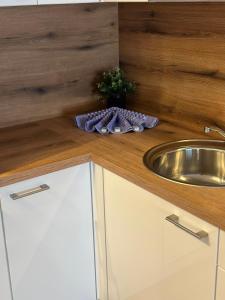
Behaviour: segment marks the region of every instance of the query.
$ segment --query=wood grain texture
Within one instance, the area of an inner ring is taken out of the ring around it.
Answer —
[[[74,127],[72,119],[60,117],[60,118],[38,121],[30,124],[0,129],[0,186],[6,185],[51,172],[67,167],[88,161],[92,161],[155,194],[199,217],[225,230],[225,190],[216,188],[198,187],[177,184],[161,178],[148,170],[143,163],[143,155],[148,149],[161,143],[179,139],[200,138],[204,138],[204,134],[198,134],[169,122],[161,122],[160,125],[153,129],[146,130],[142,133],[130,133],[122,135],[112,135],[104,136],[97,134],[84,132]]]
[[[130,101],[130,106],[141,111],[155,114],[166,119],[171,119],[179,124],[185,119],[187,126],[201,126],[206,123],[213,123],[225,128],[225,38],[225,3],[147,3],[119,4],[119,13],[120,35],[119,39],[120,51],[120,62],[130,78],[136,81],[138,85],[138,92]]]
[[[89,4],[61,5],[30,7],[0,8],[0,15],[0,127],[53,117],[73,111],[85,111],[97,107],[97,102],[93,95],[93,80],[97,73],[105,69],[118,65],[118,19],[117,4],[103,4],[91,3]]]

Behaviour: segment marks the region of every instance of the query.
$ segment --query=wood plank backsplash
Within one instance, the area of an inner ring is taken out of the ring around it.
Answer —
[[[212,123],[225,127],[225,3],[217,3],[141,3],[119,4],[119,18],[120,36],[119,40],[120,50],[120,62],[130,78],[136,81],[138,85],[138,92],[130,101],[130,106],[141,111],[154,114],[166,119],[172,119],[178,123],[184,120],[189,122],[190,126],[195,125],[201,126],[205,123]]]
[[[73,111],[80,112],[95,108],[97,103],[92,94],[92,87],[93,79],[98,72],[118,65],[118,12],[116,3],[98,4],[88,4],[62,5],[0,8],[0,127],[6,126],[53,117]]]

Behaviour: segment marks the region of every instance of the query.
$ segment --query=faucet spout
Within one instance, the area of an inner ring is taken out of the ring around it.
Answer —
[[[216,132],[220,134],[221,136],[225,137],[225,131],[218,127],[214,126],[210,127],[206,126],[204,128],[204,132],[207,133],[212,132]]]

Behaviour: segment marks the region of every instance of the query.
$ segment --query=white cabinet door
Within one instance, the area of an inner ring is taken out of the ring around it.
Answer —
[[[0,190],[4,223],[6,235],[6,239],[14,300],[96,300],[96,288],[94,254],[93,226],[91,192],[89,163],[67,169],[8,186]],[[43,184],[48,185],[50,189],[41,191],[31,195],[14,200],[10,199],[10,194],[38,187]]]
[[[0,7],[3,6],[17,6],[32,5],[37,5],[37,0],[0,0]]]
[[[0,299],[8,300],[12,300],[11,295],[10,285],[10,281],[7,263],[7,258],[5,245],[4,236],[2,225],[2,218],[0,213]]]
[[[223,270],[223,269],[219,267],[218,269],[217,278],[217,287],[216,296],[216,300],[224,300],[225,298],[225,270]]]
[[[218,229],[211,225],[197,218],[127,181],[107,171],[104,171],[105,208],[106,226],[109,300],[206,300],[213,300],[215,291],[216,266],[217,252]],[[200,240],[164,219],[171,214],[179,215],[181,224],[194,231],[203,230],[209,233],[208,238]]]

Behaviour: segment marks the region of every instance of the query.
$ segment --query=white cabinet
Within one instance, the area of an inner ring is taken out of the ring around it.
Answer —
[[[96,288],[92,208],[90,174],[89,164],[84,164],[11,185],[0,189],[0,194],[5,231],[13,295],[13,300],[63,300],[96,300]],[[9,194],[18,193],[20,198],[13,200]],[[37,193],[32,194],[35,188]]]
[[[217,280],[217,287],[216,296],[216,300],[224,300],[225,298],[225,270],[221,269],[223,268],[218,267]]]
[[[37,5],[37,0],[1,0],[0,3],[0,7],[3,6],[16,6],[31,5]]]
[[[217,256],[218,229],[211,225],[172,205],[167,202],[108,171],[104,170],[105,213],[106,223],[107,255],[109,300],[213,300],[215,291],[216,266]],[[203,230],[208,233],[208,237],[200,240],[164,219],[172,213],[180,217],[180,222],[184,227],[196,232]]]

